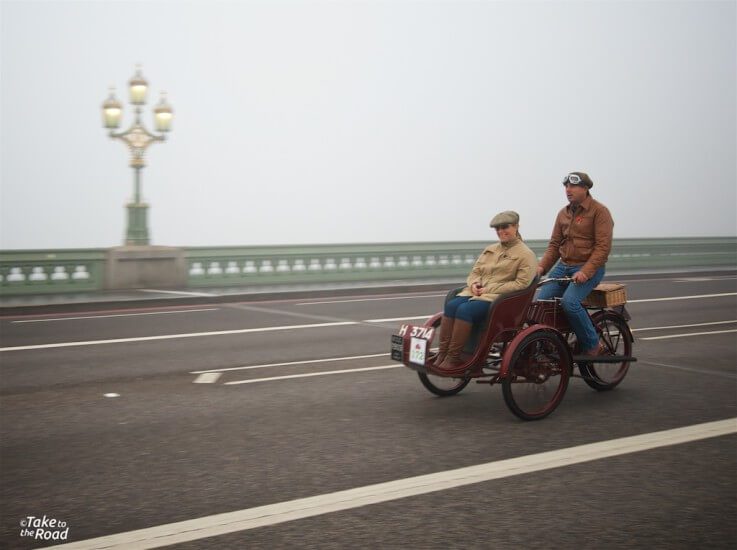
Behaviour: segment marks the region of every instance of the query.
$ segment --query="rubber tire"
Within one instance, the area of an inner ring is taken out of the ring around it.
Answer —
[[[418,376],[424,387],[434,394],[441,397],[449,397],[457,394],[467,386],[470,381],[470,378],[463,379],[459,378],[446,378],[418,372]],[[445,380],[456,380],[458,383],[447,388],[442,388],[433,383],[432,378],[441,378]],[[436,329],[436,337],[439,338],[439,328],[442,320],[439,317],[431,326]]]
[[[605,346],[616,355],[631,356],[633,344],[627,322],[614,312],[606,311],[601,315],[597,316],[595,328],[600,335],[600,340],[604,340]],[[583,363],[578,366],[586,384],[598,391],[608,391],[616,387],[625,377],[629,368],[629,362],[620,362],[620,369],[614,379],[603,380],[596,372],[596,363]],[[607,324],[614,325],[619,333],[619,340],[613,339],[611,335],[612,331],[606,329]],[[612,368],[614,364],[602,364],[601,368]]]
[[[449,397],[457,394],[467,386],[470,381],[470,378],[463,379],[459,378],[447,378],[447,380],[457,380],[458,383],[454,386],[449,388],[441,388],[435,385],[428,376],[427,374],[418,372],[418,376],[424,387],[434,394],[441,397]],[[430,375],[437,378],[442,378],[437,376]]]
[[[563,398],[568,385],[571,373],[571,362],[568,348],[566,344],[558,334],[548,330],[540,330],[527,335],[515,349],[506,351],[513,353],[510,363],[509,371],[502,381],[503,394],[505,402],[512,413],[524,420],[538,420],[544,418],[553,412]],[[525,354],[530,353],[533,346],[539,350],[537,354],[544,353],[557,355],[557,360],[560,364],[560,382],[551,399],[542,407],[534,411],[526,410],[520,403],[520,392],[515,390],[515,385],[522,391],[522,385],[535,384],[531,382],[516,382],[515,370],[523,368]],[[516,392],[519,398],[514,398]]]

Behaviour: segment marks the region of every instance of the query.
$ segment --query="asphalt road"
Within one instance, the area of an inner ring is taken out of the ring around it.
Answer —
[[[424,390],[415,373],[388,360],[389,338],[403,319],[427,316],[439,310],[445,292],[327,297],[292,300],[44,314],[0,318],[0,548],[37,548],[51,544],[22,535],[21,521],[30,516],[66,522],[69,542],[143,529],[259,507],[509,459],[727,419],[736,424],[731,434],[578,462],[412,495],[400,492],[375,504],[358,505],[203,539],[190,531],[178,548],[733,548],[737,542],[737,289],[737,277],[732,273],[616,277],[627,283],[638,361],[615,391],[598,393],[574,378],[560,407],[540,422],[521,422],[506,409],[499,387],[471,384],[456,397],[438,398]]]

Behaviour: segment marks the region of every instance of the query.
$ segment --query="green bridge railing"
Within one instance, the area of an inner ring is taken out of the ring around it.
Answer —
[[[31,294],[101,290],[104,288],[104,267],[106,255],[106,249],[63,249],[59,250],[36,250],[0,251],[0,294]]]
[[[416,279],[463,278],[487,242],[472,241],[468,242],[400,243],[281,246],[224,247],[218,248],[193,247],[183,249],[187,272],[187,286],[191,288],[205,287],[291,283],[314,283]],[[67,249],[63,250],[34,250],[0,251],[0,294],[31,294],[101,290],[105,288],[104,275],[107,249]],[[615,239],[607,267],[609,274],[626,271],[653,271],[683,268],[737,268],[737,237],[716,237],[712,238]],[[541,257],[548,241],[530,240],[526,243]]]

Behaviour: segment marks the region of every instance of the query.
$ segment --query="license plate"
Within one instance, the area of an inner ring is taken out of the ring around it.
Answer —
[[[396,361],[403,362],[403,337],[399,335],[392,335],[391,340],[391,359]]]

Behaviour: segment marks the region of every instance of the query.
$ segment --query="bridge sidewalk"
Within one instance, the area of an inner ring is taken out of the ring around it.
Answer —
[[[0,316],[51,313],[57,311],[96,311],[121,308],[162,307],[196,305],[228,302],[310,298],[326,296],[410,293],[415,292],[436,292],[459,286],[465,282],[460,278],[447,279],[424,279],[359,282],[242,286],[190,289],[133,289],[129,290],[27,295],[10,295],[0,296]],[[656,278],[668,273],[672,275],[681,273],[685,276],[707,272],[709,276],[734,275],[736,270],[706,268],[682,269],[635,271],[615,271],[607,273],[607,281],[616,279],[624,281],[634,278]]]
[[[297,299],[311,297],[365,294],[390,294],[408,292],[436,291],[462,285],[463,281],[458,279],[412,280],[309,284],[243,286],[185,289],[137,289],[113,291],[97,291],[74,293],[0,296],[0,316],[61,311],[98,311],[102,309],[180,306],[227,302],[276,300],[281,299]]]

